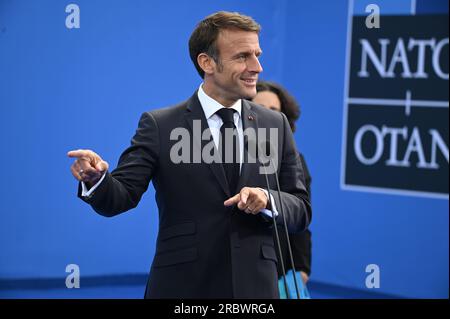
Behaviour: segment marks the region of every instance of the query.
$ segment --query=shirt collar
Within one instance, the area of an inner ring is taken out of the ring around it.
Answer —
[[[207,120],[211,117],[220,109],[225,107],[205,93],[202,87],[203,83],[200,86],[197,94]],[[242,99],[238,99],[231,107],[228,107],[236,110],[240,118],[241,115],[242,105]]]

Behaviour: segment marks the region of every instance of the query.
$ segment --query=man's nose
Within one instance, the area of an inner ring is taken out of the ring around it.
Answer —
[[[257,56],[253,56],[252,58],[248,60],[248,64],[247,65],[248,71],[257,73],[261,73],[263,70],[263,69],[259,61],[259,59]]]

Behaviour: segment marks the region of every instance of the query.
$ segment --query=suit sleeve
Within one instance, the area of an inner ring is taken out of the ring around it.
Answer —
[[[157,124],[152,114],[147,112],[141,116],[138,127],[129,147],[121,154],[117,168],[112,173],[107,172],[105,178],[91,196],[82,198],[79,185],[79,197],[91,205],[96,212],[104,216],[111,217],[136,207],[145,191],[147,190],[149,183],[157,168],[159,152],[159,136]]]
[[[283,225],[283,212],[286,219],[289,233],[297,233],[306,230],[312,218],[312,211],[308,193],[306,189],[304,172],[291,130],[285,115],[280,113],[283,119],[282,140],[281,139],[282,150],[281,161],[279,171],[280,199],[276,190],[271,190],[277,209],[280,214],[277,218],[277,225]]]
[[[308,230],[304,230],[306,231],[296,234],[290,235],[291,244],[292,246],[293,257],[295,264],[296,270],[304,271],[309,277],[311,274],[311,259],[312,255],[311,250],[312,243],[311,238],[311,232]]]

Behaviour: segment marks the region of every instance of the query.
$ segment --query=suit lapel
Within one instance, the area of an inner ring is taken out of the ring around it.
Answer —
[[[200,138],[194,138],[192,150],[199,152],[199,156],[201,157],[202,153],[201,153],[207,143],[212,142],[212,138],[209,140],[202,140],[201,135],[205,130],[209,128],[208,124],[196,92],[188,101],[185,116],[188,126],[190,130],[191,136],[194,136],[194,120],[196,120],[196,123],[200,123]],[[214,161],[210,164],[205,164],[211,169],[219,184],[227,196],[230,197],[229,187],[227,182],[225,172],[221,163]],[[201,159],[202,163],[204,161]]]
[[[245,185],[246,187],[250,177],[258,173],[258,169],[259,165],[257,161],[258,160],[251,162],[248,160],[252,157],[248,155],[247,139],[244,133],[244,146],[243,150],[244,152],[243,160],[240,177],[238,183],[238,191],[240,191]],[[253,130],[257,135],[258,124],[256,114],[252,111],[252,107],[249,102],[244,99],[242,101],[242,123],[244,132],[247,129]]]

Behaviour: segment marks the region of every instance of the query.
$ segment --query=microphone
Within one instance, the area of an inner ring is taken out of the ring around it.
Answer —
[[[280,205],[280,212],[282,216],[286,239],[290,262],[293,273],[294,282],[297,296],[297,299],[300,299],[300,295],[296,276],[296,272],[294,263],[293,256],[288,230],[286,218],[283,208],[283,204],[281,198],[281,192],[277,170],[277,169],[273,161],[273,157],[275,153],[269,141],[262,141],[258,146],[259,151],[268,161],[270,165],[275,176],[278,197]],[[278,243],[280,254],[280,259],[283,259],[281,252],[281,247],[279,241],[277,227],[275,219],[274,214],[272,214],[275,230],[276,236]],[[263,165],[265,177],[266,177],[267,191],[269,194],[269,204],[272,206],[270,202],[270,193],[266,167],[267,166]],[[285,271],[284,266],[282,261],[284,281],[286,293],[286,296],[289,296],[287,289],[287,285],[285,277]]]

